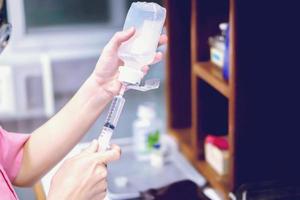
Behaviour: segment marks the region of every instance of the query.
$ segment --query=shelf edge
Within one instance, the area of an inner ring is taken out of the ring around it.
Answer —
[[[221,73],[218,69],[212,70],[211,71],[206,68],[213,68],[212,65],[214,65],[210,62],[197,62],[193,64],[192,68],[195,75],[203,80],[219,92],[224,96],[228,98],[229,98],[230,94],[229,90],[229,86],[228,82],[224,80],[224,79],[217,76],[213,73],[220,73],[219,75],[220,77]]]

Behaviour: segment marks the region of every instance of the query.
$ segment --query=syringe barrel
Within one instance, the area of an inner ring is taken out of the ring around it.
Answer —
[[[107,117],[103,128],[100,134],[98,139],[99,147],[98,151],[105,151],[109,146],[110,140],[112,136],[114,130],[117,124],[118,120],[120,116],[125,102],[125,98],[124,98],[120,95],[117,96],[116,95],[112,101],[112,102],[108,112],[108,116]]]
[[[105,124],[109,124],[113,126],[115,128],[119,119],[120,116],[125,102],[125,98],[119,95],[113,98],[111,105],[109,109],[107,118],[106,119]]]
[[[104,126],[98,138],[98,142],[99,146],[98,148],[98,152],[102,152],[107,150],[109,148],[110,140],[112,136],[114,130],[108,127]]]

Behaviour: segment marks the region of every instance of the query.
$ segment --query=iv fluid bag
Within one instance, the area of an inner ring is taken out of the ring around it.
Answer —
[[[126,66],[135,67],[141,67],[145,65],[149,64],[153,61],[156,51],[166,15],[166,9],[162,7],[155,3],[137,2],[132,3],[127,15],[123,30],[126,30],[132,27],[136,29],[135,35],[130,39],[126,42],[121,45],[118,52],[119,56],[124,62]]]

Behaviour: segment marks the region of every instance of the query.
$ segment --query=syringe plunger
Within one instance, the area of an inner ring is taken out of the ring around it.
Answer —
[[[116,96],[115,96],[112,102],[108,112],[108,116],[107,117],[103,128],[99,136],[98,140],[99,144],[99,148],[98,151],[105,151],[109,146],[110,140],[112,136],[114,130],[116,126],[123,108],[125,102],[125,98],[120,95]]]

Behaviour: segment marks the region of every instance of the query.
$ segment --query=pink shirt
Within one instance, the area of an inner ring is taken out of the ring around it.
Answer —
[[[21,164],[23,153],[23,147],[30,135],[11,133],[6,131],[0,127],[0,200],[19,200],[13,188],[12,184],[11,184],[17,175]]]

